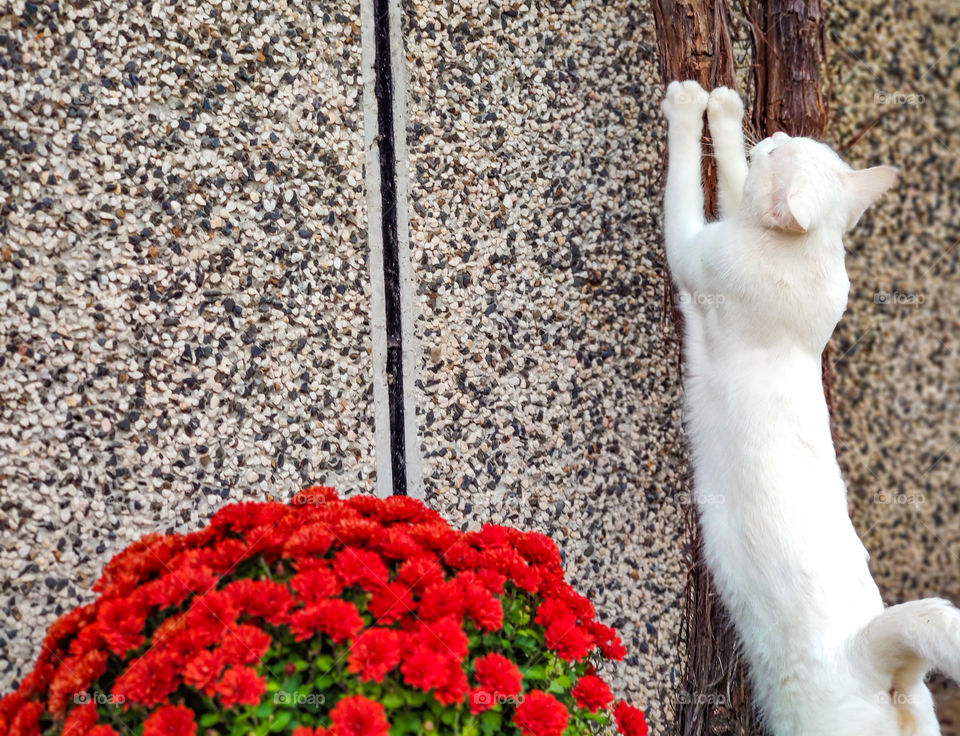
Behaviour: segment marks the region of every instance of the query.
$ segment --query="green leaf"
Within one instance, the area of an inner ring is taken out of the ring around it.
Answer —
[[[204,728],[211,726],[218,721],[220,717],[219,713],[214,712],[212,713],[207,713],[200,717],[199,722],[199,727]]]
[[[282,731],[291,719],[292,715],[291,711],[280,711],[270,724],[269,730],[274,733]]]
[[[419,736],[422,722],[419,716],[414,713],[407,712],[394,715],[391,720],[390,736]]]
[[[272,698],[270,701],[264,702],[259,705],[256,709],[256,714],[257,718],[261,719],[267,717],[273,710],[273,705]]]
[[[525,680],[542,680],[545,676],[545,667],[540,665],[525,668],[521,668],[521,671]]]
[[[500,733],[502,722],[502,714],[491,710],[488,710],[481,715],[481,726],[484,736],[493,736]]]
[[[530,637],[517,635],[513,640],[513,643],[520,649],[529,654],[539,651],[540,645],[535,639]]]
[[[387,693],[382,697],[381,702],[387,710],[392,710],[403,706],[404,702],[403,696],[398,693],[395,692],[391,693]]]

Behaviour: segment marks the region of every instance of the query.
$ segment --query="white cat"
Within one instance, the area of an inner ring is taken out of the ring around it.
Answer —
[[[742,128],[743,106],[736,92],[721,87],[708,95],[696,82],[670,83],[662,107],[669,125],[664,222],[666,252],[684,317],[686,427],[690,440],[695,496],[703,532],[706,561],[723,601],[734,622],[748,665],[756,702],[767,730],[775,736],[929,736],[940,732],[924,677],[933,668],[960,681],[960,612],[944,599],[927,599],[886,608],[868,569],[868,556],[848,516],[845,487],[835,455],[821,379],[821,353],[845,309],[849,287],[841,239],[871,203],[892,185],[897,172],[886,165],[855,172],[824,144],[778,133],[754,146],[747,165]],[[701,133],[706,109],[718,168],[719,222],[705,223],[701,182]]]

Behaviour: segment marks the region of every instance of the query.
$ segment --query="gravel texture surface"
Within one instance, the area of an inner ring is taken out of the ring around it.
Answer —
[[[15,0],[0,27],[0,690],[14,684],[36,652],[43,630],[62,607],[84,599],[105,558],[148,531],[192,528],[228,499],[286,497],[306,482],[330,482],[346,493],[374,490],[358,7],[300,2],[93,2],[60,8]],[[616,672],[617,693],[648,707],[653,734],[665,733],[676,671],[685,463],[680,423],[676,340],[665,317],[659,223],[662,129],[652,20],[643,2],[513,4],[409,0],[403,16],[409,75],[410,219],[421,357],[416,394],[428,501],[464,528],[489,520],[540,529],[558,540],[573,578],[623,634],[631,656]],[[947,0],[906,5],[862,1],[831,11],[832,136],[843,143],[883,115],[846,156],[857,166],[890,161],[902,168],[902,183],[850,239],[851,307],[834,342],[838,435],[854,518],[873,555],[873,567],[888,603],[937,593],[960,601],[958,492],[960,351],[958,96],[957,20]],[[957,690],[942,689],[943,719],[960,724]]]
[[[873,1],[832,7],[830,42],[832,97],[831,133],[838,143],[848,142],[867,128],[867,132],[845,155],[855,167],[889,162],[901,168],[900,183],[864,220],[848,241],[848,270],[853,284],[849,310],[834,340],[836,414],[840,460],[847,477],[853,519],[872,557],[871,567],[887,603],[939,595],[960,603],[960,226],[956,214],[960,209],[960,23],[954,2],[894,4]],[[945,734],[960,734],[960,689],[936,682]]]
[[[594,599],[601,614],[620,628],[630,655],[615,677],[618,694],[646,707],[654,733],[661,734],[676,672],[678,603],[683,581],[681,513],[674,497],[683,486],[676,347],[664,315],[664,271],[659,240],[661,125],[656,105],[660,96],[652,20],[644,2],[499,4],[476,1],[438,2],[418,0],[406,4],[405,33],[410,70],[410,239],[418,283],[417,336],[422,354],[417,397],[427,499],[448,516],[471,526],[483,518],[542,529],[557,539],[572,575]]]
[[[306,482],[328,480],[345,492],[372,490],[374,481],[360,96],[358,6],[285,1],[69,2],[53,13],[48,5],[18,0],[0,20],[0,480],[0,689],[12,685],[35,654],[44,630],[61,608],[83,599],[106,558],[149,531],[191,528],[228,500],[290,495]]]

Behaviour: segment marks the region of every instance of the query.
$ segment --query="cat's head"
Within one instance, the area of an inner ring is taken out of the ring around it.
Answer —
[[[867,208],[895,182],[897,170],[889,166],[879,166],[862,170],[854,170],[826,145],[805,137],[792,137],[779,132],[755,145],[750,154],[750,164],[743,195],[743,206],[765,226],[795,233],[805,233],[815,229],[828,228],[844,232],[853,227]]]

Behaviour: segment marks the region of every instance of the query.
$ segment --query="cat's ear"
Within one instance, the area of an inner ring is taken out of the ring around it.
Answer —
[[[862,170],[850,171],[845,173],[845,184],[850,196],[850,207],[847,225],[847,229],[852,228],[857,222],[868,207],[894,184],[899,171],[894,167],[882,165]]]
[[[817,203],[816,194],[796,180],[795,176],[787,186],[777,187],[772,194],[767,210],[762,214],[762,218],[767,226],[777,228],[788,232],[803,233],[807,232],[815,220]]]

